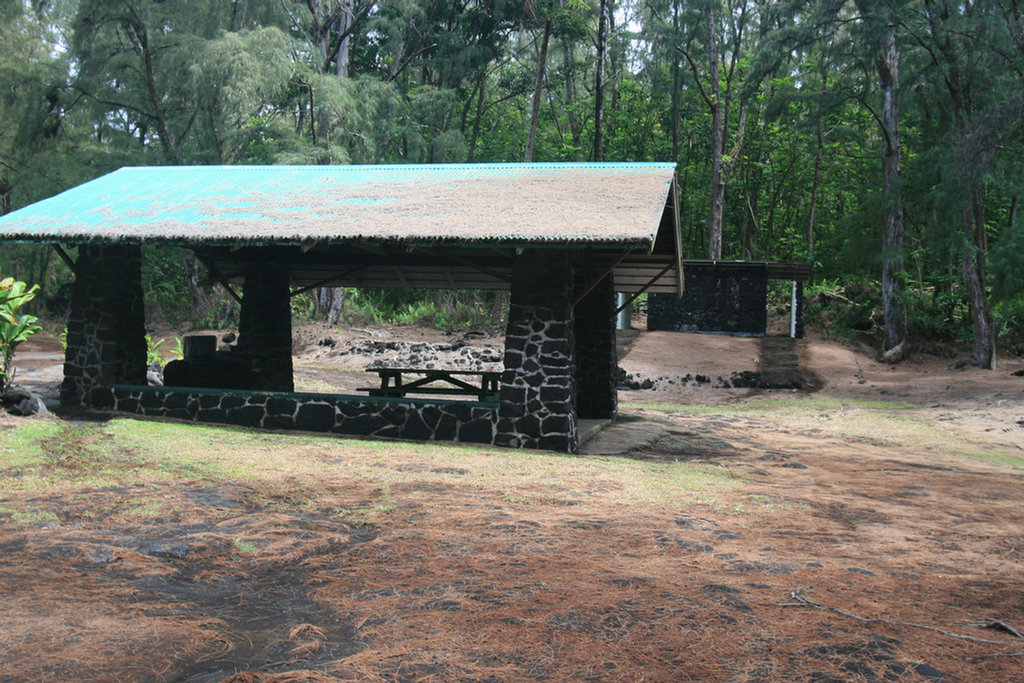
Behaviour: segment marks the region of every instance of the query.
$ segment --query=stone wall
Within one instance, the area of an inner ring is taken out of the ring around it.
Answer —
[[[436,440],[491,444],[494,440],[497,411],[497,404],[461,401],[440,402],[420,399],[374,398],[310,394],[190,389],[120,385],[113,389],[113,409],[125,413],[276,430],[293,430],[421,441]]]
[[[146,383],[146,355],[145,326],[141,281],[141,252],[137,245],[83,245],[78,248],[67,333],[67,346],[60,397],[61,404],[70,407],[85,405],[107,409],[113,406],[112,385],[127,383]]]
[[[578,430],[576,408],[575,346],[572,295],[574,287],[571,252],[559,249],[526,249],[519,254],[514,265],[509,314],[506,333],[505,370],[502,376],[499,416],[495,441],[497,445],[516,448],[539,448],[574,453],[578,448]]]
[[[767,326],[767,272],[764,266],[738,266],[688,265],[685,269],[685,293],[681,300],[673,294],[649,294],[648,299],[648,330],[655,331],[706,332],[754,336],[764,336]]]

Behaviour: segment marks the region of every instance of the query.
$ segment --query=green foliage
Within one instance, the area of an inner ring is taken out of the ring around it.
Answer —
[[[991,265],[993,297],[994,302],[993,311],[1002,343],[1016,353],[1024,355],[1024,222],[1017,221],[1002,234],[999,241],[992,251]]]
[[[493,318],[493,306],[488,306],[479,293],[469,292],[467,296],[459,297],[456,292],[441,291],[428,298],[410,303],[394,315],[394,322],[401,325],[425,324],[445,331],[477,329],[494,329],[502,322]]]
[[[805,318],[827,338],[840,340],[871,339],[878,334],[875,312],[881,297],[880,288],[877,282],[865,280],[850,282],[842,285],[837,281],[823,281],[812,284],[805,291]]]
[[[875,281],[880,276],[883,204],[876,30],[878,19],[895,19],[903,88],[900,93],[909,326],[913,337],[959,341],[972,335],[960,274],[967,212],[981,222],[972,239],[988,269],[996,325],[1007,344],[1019,344],[1024,313],[1024,233],[1016,216],[1024,188],[1024,135],[1021,120],[1024,18],[1020,7],[997,3],[758,3],[747,0],[717,5],[709,35],[705,4],[672,0],[613,4],[613,26],[604,39],[603,159],[618,161],[676,161],[684,248],[689,257],[707,253],[713,131],[709,47],[718,46],[720,103],[725,104],[725,192],[723,249],[725,258],[813,260],[826,290],[818,311],[829,335],[862,336],[874,329]],[[509,162],[523,159],[543,24],[552,21],[534,160],[587,161],[595,140],[597,2],[545,0],[526,16],[520,2],[466,3],[351,1],[355,24],[343,43],[333,3],[127,0],[78,0],[71,2],[0,2],[0,214],[127,164],[299,164]],[[165,322],[218,328],[234,324],[238,309],[179,248],[143,249],[146,315]],[[425,321],[446,328],[494,324],[493,295],[482,293],[377,293],[349,291],[343,317],[355,321]],[[30,312],[59,314],[72,274],[48,247],[17,244],[0,249],[0,270],[42,287]],[[323,315],[313,292],[292,302],[300,319]],[[866,283],[850,305],[826,292],[842,294],[847,283]]]
[[[182,309],[189,299],[184,265],[176,250],[172,249],[145,246],[143,250],[142,275],[145,307],[150,317],[159,320],[166,320],[174,324],[187,317],[188,311]]]
[[[446,331],[463,330],[498,330],[503,325],[507,312],[496,293],[485,291],[417,290],[374,290],[346,288],[342,317],[349,325],[362,325],[376,323],[403,325],[425,325]]]
[[[317,312],[315,299],[310,292],[305,292],[297,295],[293,295],[290,299],[290,306],[293,319],[304,320],[310,320],[314,318]]]
[[[848,341],[860,341],[874,348],[881,348],[882,339],[881,286],[877,280],[859,279],[854,281],[825,280],[814,283],[805,290],[805,314],[807,321],[827,338]],[[957,278],[936,278],[935,284],[908,282],[905,290],[908,304],[907,334],[912,350],[947,355],[957,355],[971,341],[972,327],[966,292]],[[1007,311],[998,317],[1006,342],[1020,344],[1020,318]]]
[[[14,380],[15,371],[13,363],[16,348],[42,328],[36,324],[37,317],[27,314],[19,313],[19,309],[34,298],[39,288],[36,284],[30,288],[23,282],[8,277],[0,281],[0,360],[0,393],[5,392]]]
[[[150,334],[146,333],[145,338],[147,349],[147,365],[151,367],[154,363],[161,366],[165,363],[162,356],[159,352],[159,348],[163,345],[164,340],[153,340]]]
[[[207,293],[205,308],[200,315],[194,319],[194,327],[202,329],[206,328],[220,330],[238,325],[239,305],[234,299],[221,293],[216,290]]]

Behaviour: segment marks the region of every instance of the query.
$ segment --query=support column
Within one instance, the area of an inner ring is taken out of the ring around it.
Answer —
[[[112,388],[114,384],[146,385],[146,360],[145,321],[141,281],[141,249],[134,245],[81,245],[78,251],[68,325],[63,381],[60,394],[61,405],[68,407],[86,406],[104,409],[114,407]]]
[[[235,353],[249,364],[253,380],[251,390],[293,392],[294,388],[292,356],[292,337],[289,280],[289,272],[285,267],[272,263],[253,263],[246,269],[239,320],[239,336]]]
[[[795,279],[792,283],[790,334],[791,338],[804,338],[803,304],[803,287],[804,283]]]
[[[577,401],[577,414],[580,419],[613,419],[617,413],[617,373],[615,297],[613,278],[609,273],[581,299],[575,310],[575,334]],[[577,267],[576,290],[580,292],[593,283],[593,279],[600,275],[600,270],[591,267],[589,257],[584,257],[584,262]]]
[[[632,329],[632,305],[629,301],[629,294],[625,293],[616,293],[616,310],[619,310],[617,317],[616,330],[628,330]]]
[[[502,446],[575,452],[578,448],[578,431],[576,409],[575,348],[572,302],[573,282],[572,261],[568,250],[525,250],[518,255],[514,266],[505,349],[505,369],[503,375],[495,443]]]

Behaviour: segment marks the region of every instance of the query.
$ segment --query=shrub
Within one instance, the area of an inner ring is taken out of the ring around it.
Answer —
[[[20,308],[34,299],[39,288],[37,284],[30,288],[23,282],[14,280],[14,278],[6,278],[0,281],[0,352],[2,359],[0,366],[0,393],[5,392],[14,380],[13,360],[16,347],[42,328],[36,324],[37,318],[31,315],[18,313]]]

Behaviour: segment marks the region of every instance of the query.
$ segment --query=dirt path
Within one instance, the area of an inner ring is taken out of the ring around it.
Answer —
[[[654,386],[620,393],[626,418],[588,443],[585,457],[248,433],[241,430],[126,421],[79,426],[0,417],[0,681],[486,681],[706,681],[726,683],[1024,681],[1024,640],[995,625],[1024,631],[1024,378],[1011,374],[1024,365],[1010,358],[998,372],[945,370],[946,361],[923,359],[891,370],[852,350],[817,340],[798,342],[798,364],[781,362],[783,382],[798,373],[804,389],[764,389],[714,386],[789,356],[786,344],[765,355],[762,340],[640,333],[624,340],[623,370]],[[310,382],[362,377],[362,365],[377,355],[331,353],[367,342],[355,335],[298,355]],[[490,340],[473,338],[445,355],[486,348]],[[380,354],[424,353],[401,345]]]

